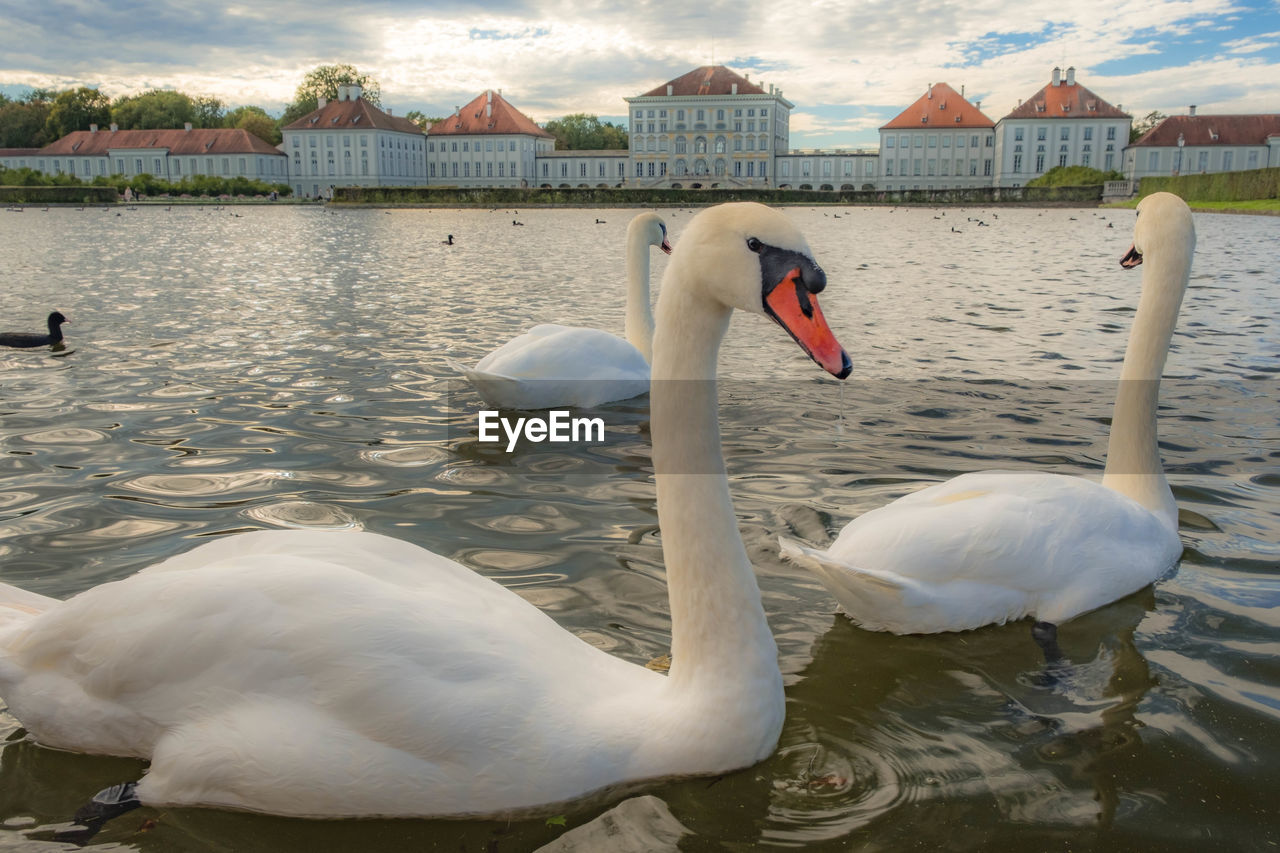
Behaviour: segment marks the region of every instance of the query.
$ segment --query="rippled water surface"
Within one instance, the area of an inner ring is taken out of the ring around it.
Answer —
[[[843,392],[764,319],[738,315],[720,358],[723,437],[736,507],[780,650],[789,711],[777,753],[758,766],[722,777],[648,785],[688,830],[682,848],[939,849],[1275,849],[1280,827],[1280,418],[1276,406],[1280,348],[1280,219],[1197,214],[1198,251],[1162,393],[1162,453],[1180,508],[1185,553],[1177,570],[1148,589],[1062,626],[1067,668],[1048,679],[1025,622],[956,635],[894,637],[852,627],[820,585],[776,554],[779,533],[823,543],[851,518],[936,479],[996,465],[1097,475],[1104,461],[1109,405],[1141,281],[1116,263],[1129,244],[1133,213],[1123,210],[788,209],[830,276],[822,307],[856,364]],[[621,328],[625,210],[480,211],[157,208],[0,212],[5,328],[37,330],[53,308],[70,317],[66,349],[0,352],[0,579],[58,598],[119,578],[213,536],[260,528],[362,528],[402,537],[453,558],[517,591],[585,640],[639,663],[667,653],[669,623],[651,474],[645,398],[602,408],[612,436],[604,446],[540,446],[511,453],[476,441],[477,396],[454,378],[448,359],[470,362],[537,321]],[[202,809],[138,810],[110,824],[93,842],[146,850],[533,850],[616,805],[606,800],[567,810],[561,821],[299,821]],[[139,762],[58,753],[26,742],[16,721],[0,713],[0,849],[33,848],[99,788],[140,775]],[[677,247],[690,210],[663,210]],[[667,259],[654,255],[655,282]]]

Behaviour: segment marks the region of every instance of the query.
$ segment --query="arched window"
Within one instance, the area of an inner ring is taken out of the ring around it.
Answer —
[[[715,138],[714,147],[715,153],[720,154],[726,153],[727,145],[725,137],[719,136]]]
[[[707,142],[705,137],[700,136],[695,138],[694,145],[694,153],[699,154],[703,154],[707,153]]]

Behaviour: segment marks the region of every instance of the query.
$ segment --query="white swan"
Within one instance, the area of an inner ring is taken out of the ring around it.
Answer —
[[[1133,247],[1121,262],[1127,269],[1145,261],[1140,302],[1135,315],[1115,403],[1106,467],[1101,483],[1065,475],[1032,472],[994,471],[965,474],[906,496],[852,520],[825,552],[783,540],[783,553],[812,569],[854,621],[866,628],[903,634],[964,630],[1032,615],[1037,638],[1051,653],[1056,624],[1143,588],[1172,567],[1180,555],[1176,504],[1161,467],[1156,434],[1158,386],[1189,275],[1195,239],[1192,217],[1187,205],[1173,194],[1157,193],[1140,202]]]
[[[737,525],[725,475],[703,473],[722,461],[717,423],[716,356],[733,307],[774,316],[829,371],[843,378],[850,366],[813,299],[826,282],[802,237],[784,216],[758,204],[734,204],[709,209],[692,220],[665,277],[658,310],[651,423],[658,501],[671,605],[673,663],[667,676],[616,658],[576,638],[518,595],[453,561],[403,541],[365,532],[274,531],[228,536],[62,602],[0,584],[0,695],[35,740],[50,747],[151,759],[135,793],[143,804],[206,805],[298,816],[435,816],[500,813],[558,803],[622,782],[688,774],[713,774],[753,764],[771,754],[783,723],[784,697],[774,644]]]
[[[624,332],[626,340],[601,330],[552,324],[540,324],[483,357],[474,368],[460,368],[487,403],[500,408],[541,409],[562,406],[589,407],[637,396],[648,391],[654,320],[650,304],[650,267],[648,246],[655,246],[671,254],[665,224],[658,215],[647,211],[634,218],[628,228],[626,254],[628,285]]]

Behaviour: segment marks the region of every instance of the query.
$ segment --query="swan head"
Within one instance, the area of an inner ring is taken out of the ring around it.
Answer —
[[[818,365],[842,380],[852,371],[851,361],[832,333],[818,304],[817,296],[826,286],[826,276],[799,230],[781,213],[757,202],[739,202],[710,207],[697,215],[683,233],[677,258],[681,265],[696,264],[699,279],[708,296],[727,307],[764,315],[781,325]]]
[[[638,235],[646,245],[656,246],[669,256],[672,252],[672,247],[668,240],[667,229],[663,220],[657,213],[646,212],[640,214],[633,219],[628,227],[628,233],[632,236]]]
[[[1187,203],[1176,195],[1166,192],[1158,192],[1144,198],[1138,205],[1132,246],[1119,262],[1123,268],[1130,269],[1142,264],[1145,254],[1151,251],[1166,252],[1171,255],[1178,251],[1186,252],[1188,258],[1193,251],[1195,239],[1193,218]]]

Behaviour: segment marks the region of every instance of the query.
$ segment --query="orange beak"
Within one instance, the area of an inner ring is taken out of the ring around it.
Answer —
[[[837,378],[844,379],[852,370],[851,360],[834,336],[820,308],[815,294],[809,293],[800,281],[801,270],[797,267],[788,272],[781,282],[771,290],[764,300],[767,313],[785,329],[815,362]]]

